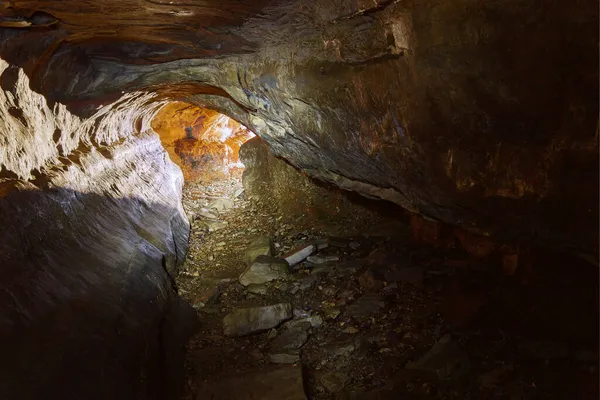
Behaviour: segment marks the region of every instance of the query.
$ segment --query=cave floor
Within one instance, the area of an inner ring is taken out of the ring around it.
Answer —
[[[187,185],[184,190],[184,207],[194,216],[188,257],[177,278],[179,293],[198,311],[201,327],[188,346],[186,399],[377,399],[381,398],[424,399],[471,399],[598,398],[598,359],[594,339],[576,333],[591,327],[578,324],[587,317],[573,312],[591,300],[579,291],[572,293],[563,287],[552,287],[553,297],[568,296],[560,305],[539,303],[545,289],[530,287],[526,290],[499,275],[495,266],[474,260],[464,253],[443,251],[410,243],[410,228],[402,221],[385,219],[364,221],[359,214],[351,221],[314,220],[311,216],[292,217],[279,215],[277,210],[244,199],[238,178],[206,185]],[[287,279],[270,282],[261,287],[262,294],[252,293],[237,280],[246,267],[242,260],[248,245],[257,234],[270,237],[275,245],[275,255],[280,256],[300,244],[317,238],[330,245],[318,254],[340,258],[321,265],[299,264]],[[305,329],[306,336],[292,335],[283,346],[290,357],[299,352],[299,361],[287,364],[272,364],[273,344],[289,329],[290,323],[260,333],[239,337],[228,337],[223,334],[223,317],[237,309],[269,305],[290,302],[294,311],[294,321],[309,317],[318,322]],[[219,198],[235,199],[221,213],[201,209]],[[211,212],[218,222],[210,222]]]

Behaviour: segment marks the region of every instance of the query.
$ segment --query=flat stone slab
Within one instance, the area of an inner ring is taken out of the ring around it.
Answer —
[[[251,266],[246,269],[240,276],[239,280],[242,285],[247,286],[251,284],[261,284],[287,277],[289,274],[289,264],[283,259],[260,255],[252,262]]]
[[[271,238],[267,236],[259,236],[254,238],[247,248],[243,260],[249,267],[258,256],[273,256],[273,244]]]
[[[267,306],[239,309],[228,315],[223,319],[223,328],[225,336],[242,336],[257,332],[261,332],[276,327],[282,322],[293,317],[291,305],[288,303],[281,303]]]
[[[308,256],[306,260],[311,263],[314,264],[323,264],[328,263],[335,262],[339,261],[339,256],[328,255],[311,255],[313,256]]]
[[[235,204],[233,200],[226,198],[218,198],[212,202],[206,207],[209,209],[213,209],[219,211],[217,212],[222,212],[232,208],[236,205]]]
[[[247,289],[250,294],[264,295],[267,293],[268,289],[266,285],[262,284],[251,284],[247,286]]]
[[[304,392],[301,366],[287,365],[279,365],[228,377],[216,382],[211,382],[203,385],[199,388],[197,400],[306,400],[307,398]]]
[[[271,352],[275,354],[280,353],[285,353],[291,350],[296,350],[302,347],[306,342],[308,338],[307,332],[303,328],[299,327],[295,329],[287,329],[281,334],[272,342],[270,346]],[[310,323],[306,324],[310,327]]]
[[[276,364],[292,364],[296,363],[300,361],[300,357],[299,353],[294,353],[290,352],[292,353],[287,353],[269,354],[269,359],[271,363]]]
[[[293,266],[301,262],[311,255],[316,251],[316,246],[313,244],[306,244],[308,245],[301,246],[293,249],[284,256],[285,260],[289,263],[290,266]]]

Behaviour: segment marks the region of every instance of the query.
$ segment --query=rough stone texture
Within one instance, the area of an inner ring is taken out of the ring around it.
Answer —
[[[149,97],[141,95],[126,96],[112,105],[100,108],[90,119],[73,116],[62,104],[48,105],[43,97],[31,91],[26,76],[19,70],[0,60],[0,76],[5,77],[8,70],[15,78],[11,83],[3,79],[0,94],[0,245],[0,353],[0,397],[8,399],[60,398],[65,399],[161,399],[175,396],[186,339],[195,323],[195,314],[175,293],[171,276],[184,260],[190,227],[181,207],[182,173],[169,160],[156,135],[148,127],[153,112],[144,105]]]
[[[338,256],[332,256],[314,255],[316,256],[311,256],[307,257],[307,261],[313,264],[319,265],[322,264],[340,261]]]
[[[249,293],[253,294],[262,295],[266,294],[268,290],[267,286],[263,284],[248,284],[246,288],[248,292]]]
[[[249,245],[244,256],[244,261],[247,265],[251,265],[254,260],[259,256],[273,256],[273,244],[271,238],[266,236],[256,236]]]
[[[327,372],[320,375],[318,379],[320,384],[330,393],[336,393],[341,391],[349,381],[348,375],[338,372]]]
[[[292,364],[296,363],[300,361],[300,355],[298,354],[290,354],[282,353],[280,354],[269,354],[269,359],[271,363],[278,364]]]
[[[239,279],[240,283],[245,286],[252,284],[261,284],[278,279],[284,278],[289,275],[289,265],[285,260],[266,256],[258,256],[251,265],[251,266],[242,273]]]
[[[58,18],[57,29],[2,29],[0,53],[35,77],[33,84],[50,99],[67,103],[80,114],[90,112],[93,102],[106,102],[122,90],[151,89],[165,98],[184,100],[223,111],[259,134],[280,155],[309,174],[363,194],[393,201],[411,210],[478,232],[510,240],[515,237],[593,250],[597,250],[597,192],[598,172],[598,97],[598,11],[596,1],[535,3],[452,0],[439,5],[414,0],[361,2],[350,0],[300,0],[247,3],[204,1],[202,9],[179,1],[172,4],[105,1],[99,4],[69,0],[58,3],[28,1],[22,11],[17,0],[4,13],[29,17],[36,8]],[[160,24],[130,24],[130,20],[144,21],[160,20]],[[103,36],[112,31],[118,36]]]
[[[363,213],[368,212],[364,207],[351,200],[348,192],[312,179],[280,158],[275,157],[266,143],[259,138],[252,138],[240,147],[240,159],[245,167],[243,175],[243,183],[246,195],[263,203],[269,203],[275,205],[283,215],[305,215],[310,216],[316,220],[342,218],[355,215],[358,209]],[[309,256],[312,252],[303,257]]]
[[[516,0],[501,2],[453,0],[438,4],[416,1],[297,0],[247,3],[204,1],[202,7],[176,2],[172,4],[105,1],[99,4],[67,0],[59,3],[28,1],[24,11],[15,0],[10,13],[30,16],[33,9],[43,11],[59,19],[58,29],[3,29],[0,52],[34,76],[34,86],[54,101],[62,101],[80,113],[89,112],[94,101],[104,103],[123,90],[151,89],[164,98],[183,100],[225,112],[260,135],[278,154],[310,175],[363,194],[392,201],[412,211],[477,232],[508,240],[519,238],[597,251],[597,205],[598,159],[598,47],[598,9],[595,1],[526,3]],[[129,24],[131,19],[149,24]]]
[[[306,342],[308,338],[308,335],[305,329],[290,329],[288,328],[273,341],[270,346],[270,350],[275,354],[285,353],[286,352],[296,350],[302,347]]]
[[[291,305],[287,303],[283,303],[261,307],[257,307],[241,309],[235,311],[224,318],[223,323],[223,327],[225,335],[230,336],[241,336],[270,329],[276,327],[282,322],[292,317]]]
[[[87,264],[101,275],[84,286],[101,292],[125,281],[121,274],[103,275],[113,254],[132,261],[119,269],[142,279],[141,264],[153,271],[164,253],[169,268],[176,264],[174,246],[183,236],[164,242],[170,230],[162,217],[172,212],[158,212],[160,223],[152,216],[147,201],[178,210],[170,185],[155,184],[167,175],[168,163],[158,156],[156,140],[139,134],[149,129],[148,118],[163,100],[179,100],[221,111],[252,129],[280,156],[309,175],[363,195],[389,200],[415,212],[500,241],[528,241],[556,247],[572,247],[598,254],[598,9],[596,1],[497,1],[451,0],[442,2],[374,0],[261,0],[143,1],[137,0],[63,1],[15,0],[0,5],[0,56],[12,65],[1,64],[0,135],[1,194],[7,207],[5,225],[19,228],[5,235],[2,279],[4,302],[2,333],[10,332],[6,361],[18,350],[28,358],[27,343],[44,343],[27,336],[27,326],[12,322],[24,317],[32,323],[60,325],[69,318],[76,333],[79,319],[94,313],[77,308],[86,303],[69,284],[66,264],[78,258],[71,241],[51,231],[69,225],[76,214],[94,210],[73,239],[87,252],[118,236],[125,229],[140,227],[126,234],[127,241],[102,248],[106,257]],[[41,390],[48,398],[63,380],[52,377],[52,381],[1,388],[22,391],[17,398],[31,398],[29,391]],[[90,386],[95,397],[113,397],[98,376],[64,357],[80,376],[97,378]],[[44,189],[25,192],[40,195],[39,207],[21,205],[10,191],[33,186]],[[152,313],[110,314],[110,336],[133,315],[152,316],[161,307],[152,307]],[[66,295],[74,312],[37,313],[38,304],[64,305]],[[53,213],[52,204],[64,211],[65,219],[32,219],[33,215]],[[64,274],[45,275],[38,266],[57,262]],[[24,74],[32,78],[31,87],[45,96],[20,97],[28,83]],[[32,363],[56,371],[67,370],[32,355]],[[76,207],[89,192],[111,200],[86,201],[84,211]],[[75,398],[86,380],[69,375]],[[23,365],[1,379],[19,383]],[[119,304],[135,306],[137,297],[117,296]],[[128,391],[162,381],[146,377]],[[26,252],[17,239],[39,238]],[[153,255],[149,264],[138,262],[137,251]],[[472,250],[485,255],[490,247],[479,241]],[[101,355],[109,354],[103,343],[90,347]],[[103,171],[120,170],[122,181]],[[51,283],[35,286],[46,275]],[[67,338],[63,346],[78,346]],[[156,93],[155,98],[135,91]]]
[[[207,206],[208,209],[216,211],[220,213],[234,207],[234,201],[230,199],[224,198],[220,198],[213,201],[208,205]]]
[[[347,308],[347,313],[351,316],[356,319],[362,319],[371,317],[375,315],[381,311],[384,307],[384,303],[379,295],[374,293],[366,293],[358,299],[352,304]]]

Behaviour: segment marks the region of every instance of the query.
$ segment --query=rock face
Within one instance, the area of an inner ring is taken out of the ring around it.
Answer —
[[[524,239],[547,244],[574,247],[596,251],[598,246],[598,149],[598,9],[595,0],[581,0],[574,6],[563,2],[524,5],[521,1],[487,2],[452,0],[439,4],[417,1],[299,0],[249,3],[205,1],[202,8],[180,2],[151,4],[111,0],[95,5],[69,0],[54,3],[29,0],[22,10],[16,1],[3,14],[28,22],[37,10],[59,21],[50,28],[6,28],[0,31],[0,55],[23,68],[34,79],[32,85],[49,99],[66,104],[79,115],[91,114],[98,103],[112,102],[122,91],[151,90],[163,98],[182,100],[224,112],[257,133],[280,156],[309,175],[362,194],[392,201],[414,212],[482,234],[507,240]]]
[[[0,220],[3,228],[0,234],[1,281],[0,302],[0,351],[3,355],[0,365],[0,398],[50,398],[76,399],[131,398],[158,399],[174,397],[186,339],[195,325],[195,315],[175,293],[171,276],[184,260],[190,227],[180,204],[182,179],[180,170],[170,162],[156,135],[147,128],[153,111],[138,107],[148,99],[143,96],[127,97],[112,105],[100,109],[94,117],[85,120],[72,115],[60,103],[50,107],[40,95],[29,90],[27,78],[22,72],[0,60],[0,74],[14,73],[16,78],[11,87],[4,79],[0,96]]]
[[[252,138],[242,145],[240,149],[240,159],[245,167],[243,174],[244,193],[250,198],[254,198],[262,203],[273,204],[283,215],[288,216],[307,215],[317,220],[326,218],[337,219],[354,215],[359,208],[361,212],[366,212],[361,205],[355,202],[348,196],[349,192],[339,189],[332,185],[325,185],[321,182],[311,178],[283,160],[275,156],[266,143],[259,138]],[[299,262],[312,254],[311,250],[295,263]],[[293,260],[289,260],[291,265],[295,264]]]
[[[447,0],[443,2],[327,0],[254,1],[206,0],[201,2],[112,0],[13,1],[0,4],[0,68],[0,193],[2,205],[2,280],[1,338],[3,360],[23,360],[4,368],[12,374],[0,374],[0,398],[50,397],[68,381],[73,398],[140,398],[157,396],[159,363],[139,358],[172,353],[161,346],[167,334],[158,335],[171,312],[179,309],[169,278],[185,250],[187,224],[179,206],[180,173],[164,155],[148,121],[163,102],[178,100],[223,112],[259,135],[270,147],[273,156],[280,156],[309,176],[367,196],[391,201],[414,213],[502,241],[575,248],[598,255],[598,9],[596,1],[548,2]],[[31,384],[31,367],[56,371]]]

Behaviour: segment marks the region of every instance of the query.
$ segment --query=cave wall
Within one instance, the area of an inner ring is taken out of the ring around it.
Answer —
[[[28,77],[18,68],[0,60],[2,87],[0,91],[0,239],[0,353],[0,397],[7,399],[59,398],[64,399],[160,399],[176,397],[186,337],[194,327],[195,314],[176,294],[171,276],[184,259],[187,248],[189,224],[181,206],[182,173],[169,159],[156,134],[150,128],[150,121],[160,103],[148,105],[153,96],[140,93],[130,94],[108,106],[97,109],[92,117],[82,118],[72,114],[61,104],[50,104],[40,95],[30,90]]]
[[[592,0],[528,2],[517,0],[498,2],[454,0],[441,3],[416,1],[282,0],[246,6],[235,22],[218,20],[229,11],[215,2],[204,2],[215,15],[215,30],[229,38],[243,38],[237,46],[182,56],[174,46],[171,51],[140,34],[126,42],[110,39],[114,51],[108,53],[109,39],[96,37],[94,43],[72,41],[86,26],[71,27],[75,17],[64,13],[54,31],[3,29],[0,51],[32,75],[32,86],[79,115],[89,114],[95,105],[114,100],[122,91],[149,90],[164,98],[180,100],[222,111],[249,127],[269,144],[275,153],[312,176],[360,193],[392,201],[415,213],[504,241],[526,240],[553,246],[572,247],[598,252],[598,200],[598,8]],[[176,30],[164,33],[166,42],[182,43],[190,38]],[[203,26],[200,10],[183,20],[190,27]],[[125,50],[133,54],[144,43],[144,56],[134,60]],[[206,32],[206,46],[217,37]],[[34,37],[38,39],[35,46],[23,46]],[[30,9],[43,2],[27,2]],[[43,9],[52,14],[51,7],[44,3]],[[106,43],[100,52],[97,41]],[[87,31],[97,33],[91,23]]]
[[[256,132],[279,155],[308,175],[362,194],[394,202],[417,214],[503,241],[529,241],[556,247],[573,247],[598,254],[598,6],[594,0],[497,1],[451,0],[440,2],[377,0],[152,1],[138,0],[59,1],[17,0],[0,3],[0,76],[0,208],[1,236],[0,309],[0,398],[168,398],[179,340],[186,331],[185,307],[178,301],[169,277],[183,257],[189,228],[180,206],[182,175],[167,157],[149,123],[162,101],[183,101],[225,113]]]
[[[307,30],[297,46],[274,43],[250,59],[247,55],[221,69],[219,84],[249,111],[248,120],[275,152],[311,175],[349,189],[396,202],[411,211],[461,227],[475,233],[508,241],[525,239],[538,242],[597,250],[598,212],[598,93],[597,6],[589,2],[578,2],[577,7],[560,1],[543,3],[452,1],[441,4],[405,2],[359,11],[330,10],[323,2],[314,6],[310,21],[317,35]]]
[[[244,143],[240,149],[240,158],[244,166],[244,171],[242,177],[245,198],[258,203],[263,207],[273,207],[284,218],[298,221],[302,220],[314,225],[325,226],[330,229],[334,226],[343,226],[347,228],[349,223],[362,222],[364,228],[364,221],[377,222],[382,218],[382,212],[388,205],[375,206],[375,202],[371,202],[369,207],[365,198],[360,196],[353,192],[346,191],[312,178],[280,158],[275,156],[265,142],[256,136]],[[395,207],[393,214],[394,218],[402,219],[403,215],[401,208]]]

